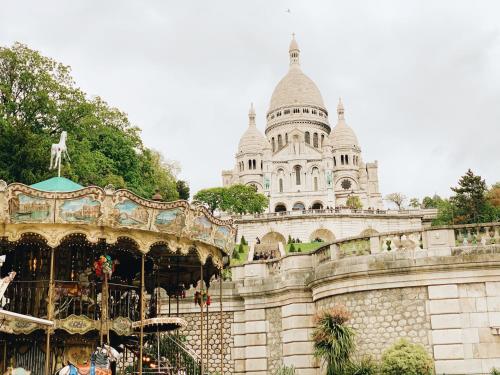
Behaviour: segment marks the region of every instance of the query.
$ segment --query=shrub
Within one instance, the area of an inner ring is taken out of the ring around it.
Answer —
[[[497,368],[492,368],[491,373],[489,374],[494,375],[500,375],[500,370],[496,369]]]
[[[378,372],[378,367],[375,361],[370,357],[366,357],[356,362],[353,362],[348,372],[349,375],[376,375]]]
[[[233,251],[232,258],[236,260],[239,260],[240,258],[240,252],[238,251]]]
[[[326,375],[343,375],[347,373],[351,366],[351,355],[355,347],[353,329],[345,324],[350,318],[349,312],[342,306],[337,306],[330,309],[321,311],[317,313],[314,320],[315,326],[312,336],[314,344],[314,354],[317,358],[321,358],[325,361],[327,369]]]
[[[404,339],[401,339],[395,343],[382,354],[381,372],[382,375],[399,375],[403,374],[408,375],[433,375],[433,363],[429,355],[421,345],[411,343]]]
[[[292,243],[292,239],[290,234],[288,237],[288,239],[287,243],[290,244]]]
[[[242,245],[246,245],[248,244],[244,236],[242,236],[240,242]]]
[[[238,248],[238,252],[240,253],[244,253],[244,246],[243,242],[241,243],[240,244]]]
[[[291,243],[289,248],[289,252],[292,253],[292,252],[296,252],[296,251],[295,247],[293,243]]]

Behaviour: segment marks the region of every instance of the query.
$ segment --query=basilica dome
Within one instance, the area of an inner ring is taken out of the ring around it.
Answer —
[[[272,95],[270,105],[269,112],[282,107],[297,105],[310,105],[325,108],[321,94],[318,88],[314,82],[302,72],[299,65],[291,65],[289,71],[276,87]]]
[[[338,116],[338,121],[337,125],[333,128],[330,135],[331,143],[334,149],[341,148],[346,148],[359,147],[357,138],[352,128],[347,125],[344,118],[344,109],[343,105],[340,100],[337,108]]]
[[[258,153],[262,152],[266,145],[267,141],[263,134],[257,129],[255,121],[255,111],[252,103],[249,113],[249,125],[247,129],[241,138],[239,143],[238,150],[239,153]]]

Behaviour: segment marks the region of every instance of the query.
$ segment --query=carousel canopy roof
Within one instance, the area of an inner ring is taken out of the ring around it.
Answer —
[[[42,191],[53,192],[73,192],[82,189],[84,187],[66,178],[62,177],[54,177],[29,186],[35,189]]]

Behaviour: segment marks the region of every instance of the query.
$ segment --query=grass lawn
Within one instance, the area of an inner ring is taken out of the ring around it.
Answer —
[[[244,245],[243,248],[243,253],[239,253],[239,259],[235,259],[234,257],[231,257],[230,265],[233,266],[242,264],[246,262],[248,257],[249,247],[248,245]],[[234,251],[234,252],[238,252],[239,246],[240,245],[236,245]]]
[[[324,242],[313,242],[309,243],[295,243],[293,244],[295,248],[296,252],[295,253],[299,252],[302,253],[308,253],[315,250],[325,244]],[[292,244],[287,244],[285,250],[288,255],[290,252],[290,245]],[[297,250],[300,249],[300,251]]]

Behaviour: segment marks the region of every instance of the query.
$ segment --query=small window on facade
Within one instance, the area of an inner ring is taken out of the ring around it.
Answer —
[[[287,115],[285,114],[290,114],[290,110],[288,109],[286,110],[284,110],[284,114]]]
[[[313,145],[316,149],[318,146],[318,133],[314,133],[313,138]]]
[[[271,140],[272,146],[272,151],[275,152],[275,140],[273,136],[272,138],[272,142]]]
[[[253,169],[256,169],[256,161],[254,158],[253,163]]]
[[[301,183],[301,167],[298,165],[294,167],[295,173],[296,185],[300,185]]]
[[[312,114],[317,114],[317,111],[313,109],[312,112]]]
[[[248,166],[251,171],[252,167],[251,160],[248,160]]]
[[[282,193],[283,191],[283,179],[280,178],[279,181],[279,192]]]
[[[345,161],[348,166],[349,163],[349,156],[347,155],[345,155]]]
[[[307,132],[305,134],[305,142],[306,144],[310,144],[310,134],[311,133]]]
[[[289,134],[285,133],[285,144],[288,144],[288,135]]]
[[[263,168],[263,163],[261,160],[260,167],[261,171]]]
[[[334,155],[333,159],[334,165],[335,167],[337,165],[336,161],[336,157]]]
[[[318,177],[314,177],[314,191],[318,191]]]
[[[323,134],[321,134],[321,148],[323,146],[325,135]]]
[[[278,150],[282,148],[283,145],[282,140],[282,136],[280,135],[278,135]]]
[[[344,155],[341,155],[341,165],[344,165]]]

